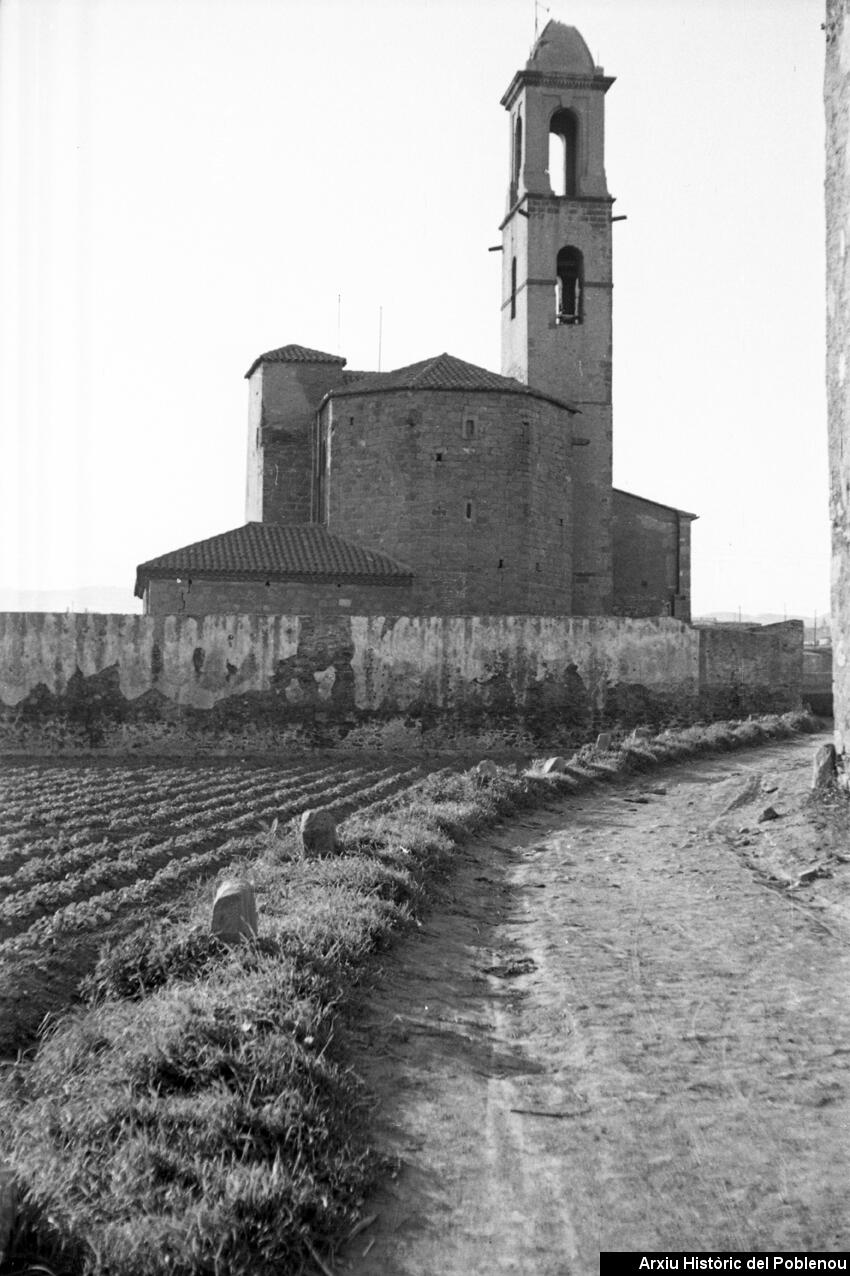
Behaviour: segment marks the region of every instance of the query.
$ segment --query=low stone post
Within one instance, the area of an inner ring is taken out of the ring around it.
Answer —
[[[331,813],[323,809],[311,809],[303,812],[299,827],[301,846],[305,855],[309,857],[319,857],[333,854],[337,849],[336,823]]]
[[[211,933],[226,942],[236,942],[243,938],[254,938],[258,933],[258,918],[254,888],[252,884],[244,879],[228,879],[219,886],[214,902],[211,929]]]
[[[567,769],[567,760],[560,756],[556,756],[546,760],[541,769],[543,774],[562,773]]]
[[[498,769],[495,763],[489,759],[484,759],[479,762],[475,768],[476,774],[480,777],[487,777],[491,778],[497,775]]]
[[[825,743],[816,750],[813,761],[812,789],[817,789],[829,786],[835,781],[837,768],[836,750],[833,743]]]
[[[598,752],[604,752],[610,750],[612,741],[612,737],[611,732],[603,732],[598,735],[595,746],[595,750]]]
[[[646,741],[650,739],[652,735],[651,730],[645,726],[636,726],[632,733],[631,739],[635,741]]]

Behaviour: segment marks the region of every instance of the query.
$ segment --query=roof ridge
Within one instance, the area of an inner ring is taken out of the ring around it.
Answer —
[[[239,527],[178,548],[138,565],[136,579],[136,594],[142,596],[148,580],[155,575],[185,575],[220,577],[292,579],[378,579],[397,582],[414,575],[410,567],[380,550],[370,548],[330,531],[323,525],[311,523],[294,524],[268,523],[252,520]]]
[[[463,392],[497,392],[517,394],[546,400],[575,413],[579,411],[576,405],[555,395],[526,384],[514,377],[509,377],[463,359],[447,351],[386,372],[374,372],[349,380],[344,377],[341,385],[329,388],[325,396],[368,394],[374,392],[400,390],[445,390]]]
[[[256,357],[245,375],[246,379],[250,377],[259,365],[265,362],[305,362],[328,363],[344,366],[347,361],[343,356],[331,354],[327,352],[293,343],[282,346],[265,352]]]

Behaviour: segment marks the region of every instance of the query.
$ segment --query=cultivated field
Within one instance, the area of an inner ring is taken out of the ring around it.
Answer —
[[[381,761],[314,758],[290,763],[231,761],[176,764],[166,761],[135,765],[124,762],[45,762],[4,766],[0,776],[0,961],[4,1027],[0,1032],[0,1055],[17,1049],[46,1012],[66,1001],[105,938],[122,934],[165,910],[185,893],[240,857],[256,854],[276,818],[281,826],[308,807],[325,806],[340,819],[356,811],[378,811],[427,772],[428,767]]]

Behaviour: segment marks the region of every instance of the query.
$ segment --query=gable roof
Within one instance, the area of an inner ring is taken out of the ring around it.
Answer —
[[[574,413],[580,411],[575,405],[533,388],[511,377],[506,377],[460,359],[445,352],[425,360],[388,372],[359,374],[351,383],[329,391],[328,395],[372,394],[376,392],[403,390],[493,391],[543,399]]]
[[[199,578],[353,582],[361,580],[382,584],[409,584],[412,579],[411,569],[386,555],[369,549],[330,533],[322,526],[315,524],[270,524],[250,522],[244,526],[180,548],[140,564],[137,568],[135,594],[141,598],[150,578],[183,575]]]
[[[259,365],[265,362],[331,363],[343,366],[346,362],[345,358],[294,344],[290,344],[264,353],[255,359],[245,375],[246,379],[250,377]]]
[[[699,517],[697,514],[683,510],[677,507],[673,507],[661,502],[646,498],[630,492],[612,487],[612,492],[615,496],[621,496],[631,500],[655,506],[675,513],[681,517],[689,520],[696,521]]]

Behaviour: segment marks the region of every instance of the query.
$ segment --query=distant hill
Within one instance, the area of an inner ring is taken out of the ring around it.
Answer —
[[[0,611],[57,612],[140,613],[142,609],[141,600],[135,597],[130,589],[107,586],[83,586],[75,589],[49,590],[16,590],[8,588],[0,588]]]

